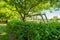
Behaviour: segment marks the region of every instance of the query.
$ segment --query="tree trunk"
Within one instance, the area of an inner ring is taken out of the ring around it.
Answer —
[[[22,19],[25,23],[26,19],[26,15],[25,14],[22,18]]]

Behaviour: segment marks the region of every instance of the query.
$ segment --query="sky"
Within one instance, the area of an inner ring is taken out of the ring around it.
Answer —
[[[43,10],[46,14],[47,18],[50,19],[54,17],[54,16],[58,16],[56,17],[60,18],[60,9],[56,11],[53,9],[51,9],[52,13],[48,10]]]

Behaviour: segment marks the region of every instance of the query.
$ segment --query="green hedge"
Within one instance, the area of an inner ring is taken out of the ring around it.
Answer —
[[[8,25],[8,32],[10,40],[13,40],[11,39],[16,40],[59,40],[60,36],[60,23],[56,22],[53,22],[49,23],[51,22],[47,23],[41,23],[29,22],[25,22],[17,20],[13,20],[9,22]]]

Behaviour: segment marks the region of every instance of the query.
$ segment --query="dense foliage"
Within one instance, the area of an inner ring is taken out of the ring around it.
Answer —
[[[60,9],[60,0],[0,0],[0,23],[2,23],[0,24],[0,40],[60,40],[60,23],[57,22],[57,19],[55,17],[54,20],[51,21],[51,22],[48,22],[48,23],[35,23],[35,22],[28,22],[25,20],[27,17],[31,17],[33,15],[33,13],[41,13],[41,11],[43,11],[43,10],[50,10],[50,8],[53,8],[54,10],[57,10]],[[8,25],[4,26],[4,25],[1,25],[2,24],[6,23]],[[12,20],[12,19],[15,19],[15,20]],[[54,21],[53,23],[52,21]],[[41,15],[42,18],[42,15]],[[22,20],[22,21],[19,21]],[[23,21],[25,21],[23,22]],[[43,18],[42,19],[43,19]],[[17,20],[16,19],[17,19]],[[11,21],[10,20],[11,20]],[[56,22],[55,21],[56,21]],[[8,37],[9,36],[9,37]]]
[[[20,14],[20,18],[24,21],[29,14],[37,12],[40,12],[45,9],[50,9],[51,7],[55,9],[56,8],[60,8],[60,4],[59,6],[60,2],[59,0],[0,0],[3,1],[6,3],[4,7],[8,8],[9,9],[13,12],[15,11],[16,12]]]
[[[41,23],[29,22],[25,22],[17,20],[13,20],[9,22],[8,25],[8,32],[10,40],[13,40],[11,39],[16,40],[56,40],[60,39],[60,23],[54,22],[45,23]],[[10,33],[10,34],[9,35],[9,33]]]
[[[6,20],[17,19],[19,18],[19,14],[15,11],[14,11],[15,8],[9,5],[5,2],[2,0],[0,0],[0,21],[3,20],[1,21]],[[13,10],[11,10],[12,8]]]

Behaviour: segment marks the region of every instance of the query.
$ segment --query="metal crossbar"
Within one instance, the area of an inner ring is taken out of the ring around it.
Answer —
[[[45,22],[43,16],[44,15],[46,19],[47,23],[48,21],[47,17],[45,13],[44,14],[38,13],[40,14],[35,14],[31,16],[39,16],[37,15],[41,16],[42,19],[45,24]]]

